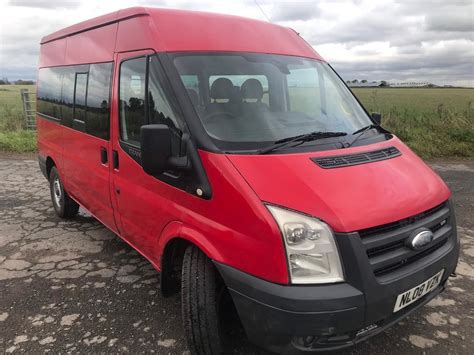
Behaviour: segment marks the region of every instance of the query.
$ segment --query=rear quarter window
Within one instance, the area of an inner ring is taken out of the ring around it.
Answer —
[[[62,68],[41,68],[38,74],[37,97],[37,112],[43,115],[58,119],[61,117],[60,110],[61,93],[62,75]]]

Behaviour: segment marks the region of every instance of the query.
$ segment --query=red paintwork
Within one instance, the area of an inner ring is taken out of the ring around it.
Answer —
[[[351,148],[343,151],[339,150],[297,154],[254,155],[250,156],[232,155],[227,156],[262,200],[274,204],[283,206],[315,216],[325,221],[337,232],[349,232],[384,224],[416,215],[447,200],[450,196],[450,192],[443,181],[419,158],[397,138],[381,143]],[[403,154],[399,157],[372,163],[342,168],[322,169],[309,159],[315,157],[355,153],[389,147],[396,146]]]
[[[109,183],[109,164],[101,164],[100,159],[100,150],[102,146],[108,149],[109,142],[63,126],[62,128],[63,142],[63,161],[64,179],[68,193],[78,201],[98,219],[110,229],[116,232],[117,230],[110,198]]]
[[[119,11],[80,23],[61,30],[43,38],[41,47],[39,67],[59,65],[87,63],[111,60],[112,53],[150,48],[160,52],[189,51],[229,51],[258,52],[301,56],[323,60],[308,44],[291,29],[260,21],[234,16],[213,14],[201,12],[136,7]],[[83,31],[94,27],[99,27],[91,31]]]
[[[341,150],[314,153],[260,156],[215,154],[203,151],[199,153],[212,188],[212,200],[205,200],[166,184],[144,173],[141,167],[123,151],[118,142],[118,85],[119,63],[125,59],[159,51],[241,51],[286,54],[321,59],[319,55],[292,30],[263,22],[235,17],[184,11],[132,8],[113,13],[75,25],[43,38],[40,55],[39,67],[109,61],[115,61],[111,105],[111,139],[107,142],[38,117],[38,140],[39,154],[53,159],[58,168],[66,189],[72,197],[147,258],[159,271],[163,251],[170,239],[179,237],[194,243],[213,259],[264,279],[283,284],[288,283],[286,256],[278,227],[262,201],[277,204],[310,214],[326,221],[337,231],[351,231],[393,221],[421,212],[447,199],[450,193],[443,182],[418,158],[397,139],[374,145],[347,149],[344,154],[395,145],[403,152],[402,157],[375,163],[345,168],[325,170],[310,162],[309,157],[339,154]],[[119,153],[119,170],[100,163],[100,147],[105,147],[111,162],[113,149]]]

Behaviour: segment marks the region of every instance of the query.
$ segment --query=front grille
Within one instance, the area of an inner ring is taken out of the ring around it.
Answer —
[[[344,155],[316,158],[311,158],[311,160],[321,167],[327,169],[333,168],[344,167],[362,164],[384,160],[396,157],[402,154],[400,152],[396,147],[390,147],[383,149],[377,150],[361,153]]]
[[[414,216],[401,220],[387,224],[366,229],[358,231],[361,237],[366,237],[371,235],[378,234],[386,233],[390,231],[395,230],[414,223],[425,218],[434,214],[444,208],[446,208],[447,203],[443,203],[439,205],[426,211]]]
[[[453,228],[451,224],[449,203],[446,202],[417,215],[408,218],[384,225],[359,231],[359,235],[364,246],[371,266],[376,277],[381,277],[386,276],[415,262],[431,254],[445,245],[452,233]],[[414,231],[422,227],[430,229],[434,235],[434,241],[421,250],[413,250],[406,245],[406,241]]]
[[[374,271],[375,276],[381,276],[386,274],[392,271],[394,271],[402,267],[420,259],[430,254],[443,246],[447,241],[446,237],[440,241],[429,248],[424,250],[419,253],[395,263],[379,269],[375,270]]]

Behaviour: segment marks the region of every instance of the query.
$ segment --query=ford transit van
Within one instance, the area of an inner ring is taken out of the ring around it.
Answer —
[[[458,262],[459,244],[450,193],[444,182],[396,136],[381,127],[381,114],[369,114],[329,64],[293,30],[265,22],[231,16],[195,12],[131,7],[66,28],[41,39],[37,94],[37,114],[39,165],[50,185],[53,207],[60,218],[74,218],[80,205],[149,260],[161,275],[161,292],[166,296],[181,292],[183,324],[192,354],[217,354],[223,352],[221,312],[234,307],[250,342],[278,353],[340,349],[374,336],[402,319],[441,293]]]

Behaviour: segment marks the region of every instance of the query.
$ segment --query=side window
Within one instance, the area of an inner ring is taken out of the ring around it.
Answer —
[[[146,57],[126,60],[121,64],[120,71],[119,98],[120,135],[122,141],[136,146],[140,146],[140,127],[146,123],[145,110],[145,87],[146,65]]]
[[[61,68],[40,68],[38,75],[37,107],[38,113],[59,119],[61,118],[60,112],[61,90],[62,73]]]
[[[181,132],[179,128],[179,124],[167,96],[167,92],[160,82],[160,73],[162,69],[156,57],[152,56],[149,61],[148,80],[148,113],[149,117],[148,122],[151,124],[166,124],[175,134],[172,135],[171,148],[173,154],[179,154],[180,148],[180,142]]]
[[[75,76],[75,67],[65,67],[63,71],[63,75],[61,95],[61,116],[62,122],[65,126],[72,127],[73,118],[74,98]]]
[[[160,68],[158,63],[156,57],[150,57],[149,78],[148,82],[149,84],[148,92],[149,122],[151,124],[165,124],[172,128],[179,127],[174,113],[167,98],[164,90],[159,81],[159,72]]]
[[[110,115],[110,89],[112,70],[112,63],[103,63],[101,64],[91,64],[90,66],[87,91],[87,103],[86,126],[86,133],[107,140],[109,139]]]
[[[76,73],[75,78],[74,104],[74,109],[73,116],[74,118],[73,127],[80,130],[84,130],[85,119],[86,109],[86,95],[87,89],[88,73]]]

